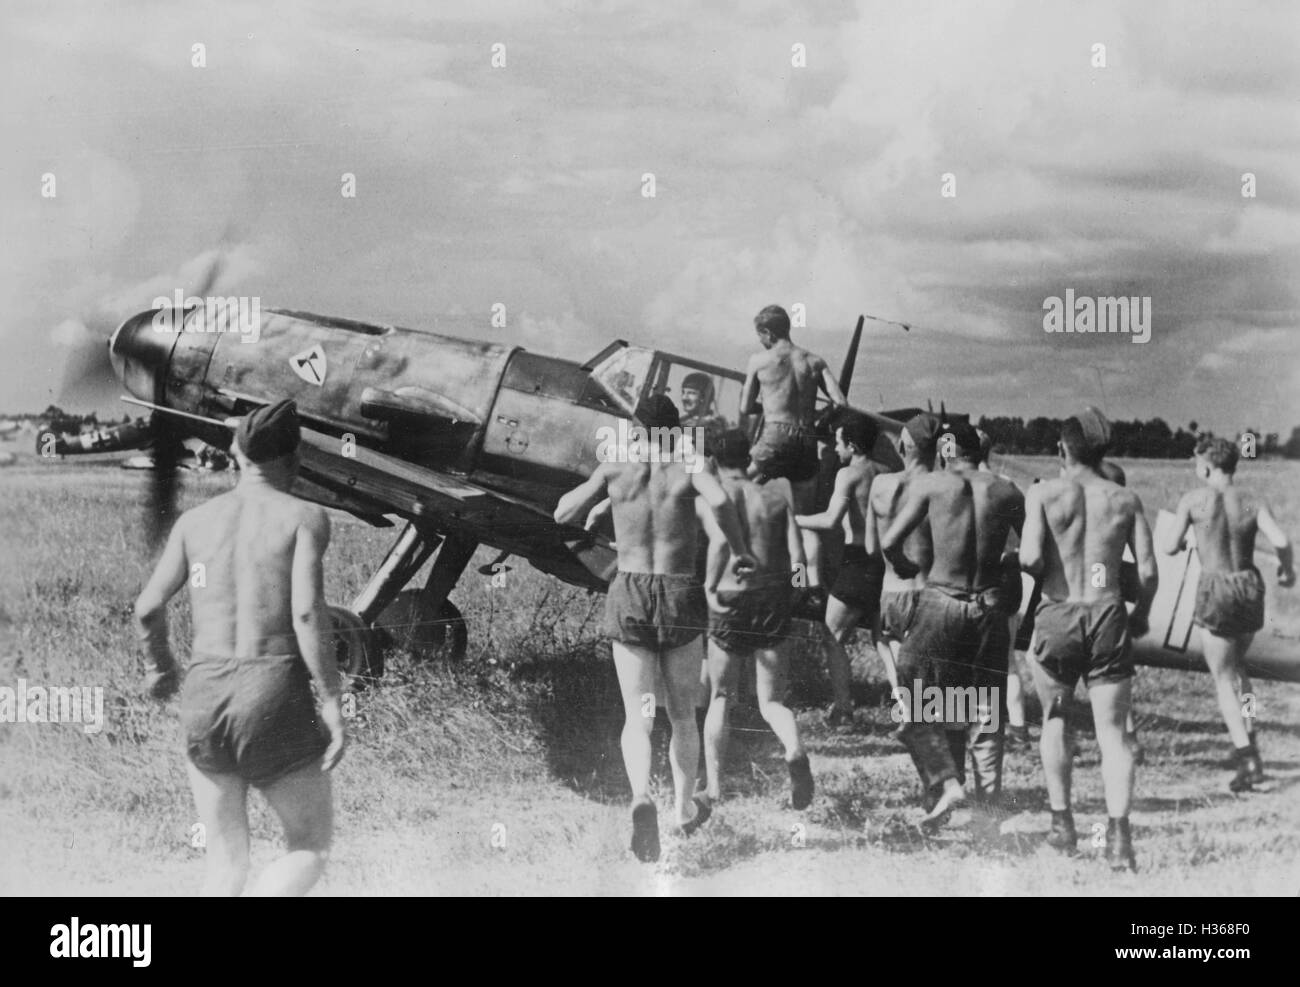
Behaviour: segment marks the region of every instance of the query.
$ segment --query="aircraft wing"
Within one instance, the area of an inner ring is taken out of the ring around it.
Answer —
[[[470,483],[458,477],[358,445],[350,446],[345,455],[342,439],[304,426],[301,431],[301,480],[293,492],[321,504],[345,510],[374,523],[383,524],[382,515],[395,513],[438,532],[454,530],[470,536],[479,542],[527,559],[537,568],[574,585],[604,591],[616,567],[616,554],[602,539],[556,523],[545,511],[507,494]]]

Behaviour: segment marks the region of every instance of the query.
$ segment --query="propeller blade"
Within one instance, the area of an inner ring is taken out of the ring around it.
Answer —
[[[166,414],[155,413],[151,420],[151,429],[155,437],[153,448],[154,469],[150,473],[144,501],[144,524],[147,542],[151,550],[156,549],[164,542],[176,519],[179,482],[179,463],[184,451],[181,433],[175,420]]]

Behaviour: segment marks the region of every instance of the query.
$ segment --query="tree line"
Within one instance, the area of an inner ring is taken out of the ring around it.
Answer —
[[[1159,417],[1144,421],[1112,421],[1111,456],[1126,457],[1186,459],[1193,454],[1200,430],[1196,421],[1175,429]],[[995,452],[1028,455],[1055,455],[1064,419],[1036,417],[1026,421],[1021,417],[982,416],[976,425],[990,436]],[[1244,429],[1234,438],[1245,443],[1247,434],[1252,436],[1256,455],[1300,458],[1300,427],[1295,427],[1286,443],[1281,441],[1279,433],[1263,433],[1257,428]]]

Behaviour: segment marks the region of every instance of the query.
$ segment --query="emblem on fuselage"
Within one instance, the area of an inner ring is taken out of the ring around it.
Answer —
[[[305,381],[316,386],[323,386],[327,371],[327,362],[326,355],[320,344],[316,344],[311,347],[289,358],[289,363],[296,374]]]

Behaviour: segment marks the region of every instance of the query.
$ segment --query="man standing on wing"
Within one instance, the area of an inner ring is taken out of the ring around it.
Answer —
[[[763,350],[750,359],[741,399],[741,414],[763,414],[762,430],[752,449],[750,475],[760,481],[779,477],[788,479],[792,486],[796,510],[805,514],[813,509],[819,460],[815,427],[815,403],[819,389],[825,391],[834,407],[845,405],[847,401],[824,359],[791,343],[789,316],[781,306],[772,305],[763,309],[754,319],[756,333]],[[824,603],[820,569],[820,545],[816,532],[804,531],[804,543],[808,566],[808,587],[815,608]]]

